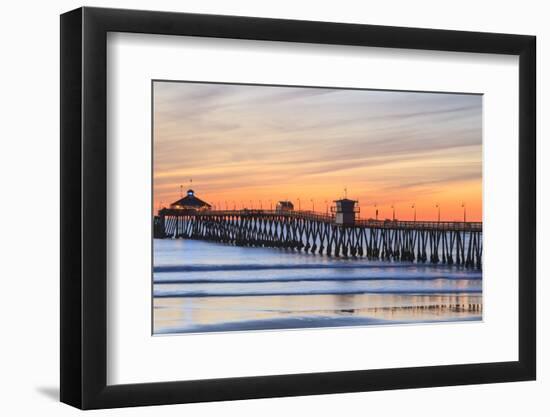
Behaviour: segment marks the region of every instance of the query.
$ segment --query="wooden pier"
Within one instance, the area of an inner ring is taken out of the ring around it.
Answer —
[[[153,233],[155,238],[179,238],[204,240],[240,246],[271,247],[339,257],[365,257],[372,260],[405,261],[423,263],[456,265],[481,269],[482,265],[482,222],[443,222],[375,220],[355,220],[353,225],[337,224],[333,215],[304,211],[242,210],[180,210],[167,208],[159,211],[159,215],[154,217]]]

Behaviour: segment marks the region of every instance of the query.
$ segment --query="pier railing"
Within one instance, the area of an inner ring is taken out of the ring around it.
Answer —
[[[309,211],[306,210],[300,211],[295,210],[291,211],[246,209],[234,210],[208,210],[202,211],[174,209],[163,209],[159,212],[159,216],[187,216],[189,215],[199,217],[223,216],[278,217],[284,217],[331,223],[335,223],[335,214]],[[482,232],[482,222],[444,221],[408,221],[385,219],[386,220],[364,219],[356,219],[354,223],[353,227],[363,227],[383,229],[429,230],[452,231]]]

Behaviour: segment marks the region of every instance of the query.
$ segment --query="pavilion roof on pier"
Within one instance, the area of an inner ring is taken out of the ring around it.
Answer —
[[[203,209],[210,209],[211,205],[208,203],[195,196],[194,190],[189,189],[186,196],[176,201],[170,205],[171,208],[178,209],[193,209],[198,210]]]

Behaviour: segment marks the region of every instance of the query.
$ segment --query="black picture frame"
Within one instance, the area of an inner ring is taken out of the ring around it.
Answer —
[[[61,15],[61,307],[61,401],[79,408],[87,409],[291,396],[533,380],[536,376],[536,171],[535,109],[536,105],[536,38],[531,36],[334,23],[226,16],[95,8],[84,7]],[[108,32],[120,32],[328,44],[517,55],[519,61],[519,361],[437,366],[264,376],[107,386],[107,272],[107,179],[106,41]]]

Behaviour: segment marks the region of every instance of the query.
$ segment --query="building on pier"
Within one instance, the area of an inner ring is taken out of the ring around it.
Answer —
[[[332,211],[335,215],[335,224],[347,226],[355,225],[356,215],[359,211],[359,207],[355,205],[359,202],[358,201],[345,198],[343,199],[333,201],[336,205],[332,207]]]
[[[196,197],[194,191],[190,188],[187,192],[186,196],[178,200],[170,205],[170,209],[181,210],[186,210],[201,211],[210,210],[212,206],[208,203]]]
[[[277,203],[276,210],[278,212],[287,212],[292,211],[294,210],[294,206],[292,202],[290,201],[280,201]]]

